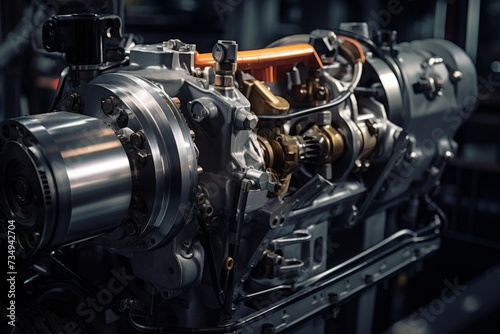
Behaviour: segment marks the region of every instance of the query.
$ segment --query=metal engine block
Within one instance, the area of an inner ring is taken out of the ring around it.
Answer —
[[[447,219],[432,200],[447,162],[456,154],[455,132],[474,110],[476,98],[476,72],[468,56],[457,46],[445,40],[421,40],[397,44],[394,31],[379,31],[372,36],[356,34],[353,27],[363,23],[345,24],[343,30],[314,30],[310,34],[285,37],[259,50],[239,50],[237,41],[215,40],[212,53],[199,53],[194,45],[175,39],[152,45],[138,45],[122,37],[120,17],[111,15],[78,14],[54,16],[43,25],[44,46],[48,51],[65,53],[68,66],[62,74],[53,107],[46,113],[5,120],[1,124],[0,177],[1,219],[7,235],[9,224],[14,223],[16,256],[23,260],[18,276],[17,327],[29,334],[32,330],[53,333],[116,333],[149,332],[180,333],[275,333],[300,327],[322,333],[326,317],[308,321],[359,297],[366,316],[372,311],[376,284],[438,250]],[[87,43],[74,43],[85,33]]]

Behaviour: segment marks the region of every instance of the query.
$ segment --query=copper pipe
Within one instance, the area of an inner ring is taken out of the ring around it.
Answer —
[[[249,71],[256,79],[268,82],[273,82],[290,70],[298,63],[303,62],[309,69],[317,69],[322,67],[322,62],[312,45],[307,44],[296,44],[276,47],[252,50],[239,51],[237,57],[237,66],[238,70]],[[211,53],[201,53],[195,52],[194,57],[195,66],[202,68],[214,65],[214,61]]]

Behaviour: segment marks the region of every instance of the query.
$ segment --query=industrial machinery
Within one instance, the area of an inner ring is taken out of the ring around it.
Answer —
[[[367,325],[374,308],[377,285],[440,248],[440,234],[446,226],[446,218],[433,200],[444,168],[458,150],[452,136],[476,107],[476,74],[473,63],[459,47],[446,40],[422,40],[398,43],[396,32],[381,30],[370,34],[365,23],[344,23],[336,30],[317,29],[306,35],[291,35],[258,50],[239,50],[237,40],[215,40],[212,53],[201,53],[188,41],[172,39],[155,44],[139,44],[122,34],[120,17],[114,15],[76,14],[52,16],[43,26],[43,41],[46,51],[63,53],[68,65],[62,73],[53,105],[47,113],[8,119],[1,123],[0,170],[0,201],[4,241],[16,265],[7,276],[16,278],[16,299],[1,298],[9,323],[22,333],[281,333],[325,332],[333,315],[348,301],[357,298]],[[8,312],[13,300],[16,311]]]

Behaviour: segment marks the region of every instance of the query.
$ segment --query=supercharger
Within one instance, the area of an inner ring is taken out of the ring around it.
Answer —
[[[24,265],[17,278],[26,299],[19,302],[17,326],[25,331],[56,332],[110,333],[154,332],[177,333],[275,333],[299,328],[324,333],[326,314],[354,298],[364,296],[389,277],[428,256],[440,247],[440,234],[446,226],[446,218],[433,199],[446,163],[458,153],[454,133],[475,109],[477,83],[474,65],[464,51],[450,41],[433,39],[397,43],[395,31],[366,32],[364,23],[345,23],[341,29],[316,29],[309,34],[284,37],[259,50],[239,50],[237,40],[216,40],[212,52],[200,53],[195,46],[175,38],[155,44],[137,44],[122,35],[120,18],[113,15],[57,15],[47,21],[42,32],[47,51],[64,53],[68,64],[61,77],[54,104],[46,113],[5,120],[1,124],[0,177],[1,218],[5,229],[11,221],[16,225],[16,253]]]

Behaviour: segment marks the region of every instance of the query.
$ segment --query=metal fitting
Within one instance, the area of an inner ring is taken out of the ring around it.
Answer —
[[[101,109],[103,113],[109,116],[109,115],[113,114],[114,111],[116,106],[115,99],[113,96],[108,96],[110,97],[104,98],[101,101]]]
[[[235,128],[239,130],[252,130],[256,128],[259,120],[257,116],[252,112],[250,112],[244,109],[245,108],[241,108],[237,110],[235,117]]]
[[[131,134],[130,137],[130,142],[133,147],[138,150],[144,147],[145,142],[145,138],[143,130],[140,130],[136,132]]]

